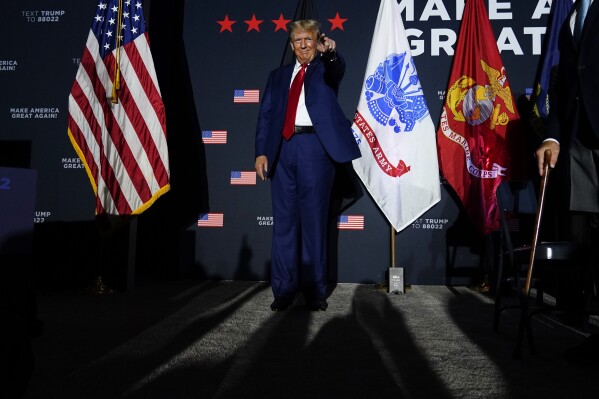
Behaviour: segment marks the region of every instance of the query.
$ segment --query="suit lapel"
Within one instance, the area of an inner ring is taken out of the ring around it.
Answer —
[[[313,61],[311,62],[306,70],[306,74],[304,80],[304,88],[306,91],[309,86],[311,78],[318,65],[321,61],[320,56],[317,52],[317,55]]]

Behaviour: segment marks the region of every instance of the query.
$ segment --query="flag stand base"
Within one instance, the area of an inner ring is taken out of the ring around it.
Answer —
[[[102,280],[102,276],[98,276],[95,281],[95,285],[91,287],[90,286],[89,291],[94,294],[111,294],[115,291],[105,285],[104,284]]]
[[[400,267],[390,267],[388,270],[388,292],[397,294],[405,292],[404,275],[404,269]]]

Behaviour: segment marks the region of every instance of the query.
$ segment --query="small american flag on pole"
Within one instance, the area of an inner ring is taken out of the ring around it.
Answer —
[[[364,215],[340,215],[338,218],[338,222],[337,224],[338,230],[364,230]]]
[[[170,175],[166,133],[165,111],[147,37],[141,0],[136,1],[100,0],[98,5],[68,101],[68,135],[73,146],[84,165],[96,196],[96,215],[121,216],[140,214],[170,189]]]
[[[224,213],[203,213],[198,216],[197,227],[223,227],[224,217]]]
[[[259,103],[259,90],[255,89],[248,90],[238,89],[234,91],[234,100],[233,98],[234,103]]]
[[[256,171],[231,171],[230,178],[230,185],[256,185]]]
[[[204,144],[227,144],[227,131],[219,130],[206,130],[202,132],[202,140]]]

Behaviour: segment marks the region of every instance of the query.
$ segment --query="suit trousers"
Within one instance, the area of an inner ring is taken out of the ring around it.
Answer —
[[[279,155],[272,179],[271,191],[274,222],[273,229],[271,279],[272,290],[275,298],[285,297],[292,299],[299,290],[311,298],[326,298],[328,273],[328,239],[329,213],[335,170],[335,164],[324,149],[316,133],[296,134],[288,141],[283,139]]]
[[[577,309],[584,309],[588,296],[596,293],[599,274],[599,252],[592,250],[599,240],[599,150],[588,126],[582,124],[583,129],[578,130],[579,134],[573,139],[569,149],[570,177],[570,203],[567,228],[567,239],[587,245],[591,248],[591,252],[583,259],[575,259],[570,263],[569,272],[561,277],[561,301],[566,308]]]
[[[575,137],[572,141],[570,149],[570,176],[571,180],[570,195],[570,210],[584,212],[599,213],[599,148],[590,147],[581,139]]]

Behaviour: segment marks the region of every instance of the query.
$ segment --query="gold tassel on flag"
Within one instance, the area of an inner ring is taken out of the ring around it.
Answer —
[[[116,52],[115,57],[115,70],[114,83],[113,85],[111,102],[114,104],[118,103],[117,91],[120,90],[120,50],[122,38],[120,31],[122,24],[122,0],[119,0],[117,24],[117,33],[115,38],[116,42],[115,48]]]

